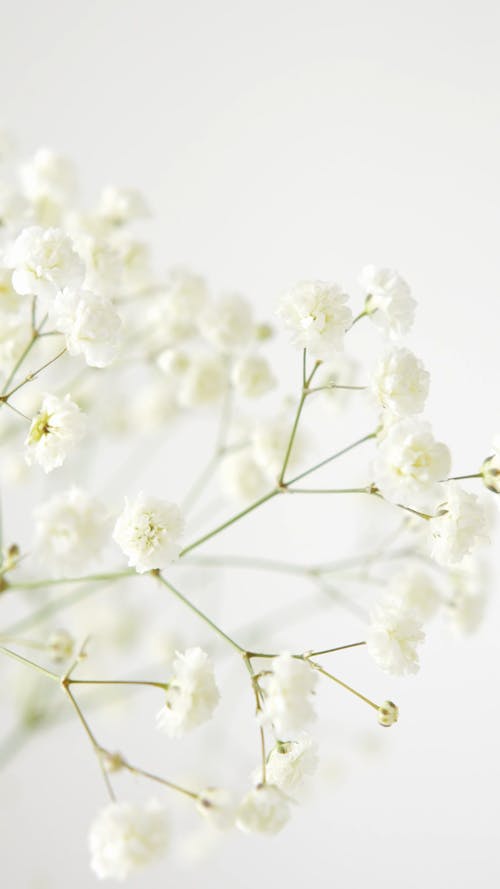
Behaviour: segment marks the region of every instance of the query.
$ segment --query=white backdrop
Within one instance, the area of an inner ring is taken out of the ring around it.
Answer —
[[[339,279],[350,289],[364,263],[395,265],[411,283],[420,306],[411,342],[433,373],[429,413],[438,435],[453,444],[455,472],[472,471],[500,426],[498,395],[500,141],[498,36],[500,16],[496,2],[381,2],[199,0],[113,0],[5,2],[1,4],[0,65],[1,115],[27,152],[44,143],[75,158],[90,195],[107,181],[138,187],[148,196],[157,218],[152,228],[159,266],[182,261],[205,273],[216,286],[242,289],[266,314],[283,287],[305,276]],[[417,680],[392,684],[405,715],[398,727],[380,737],[373,757],[355,757],[326,795],[298,812],[290,828],[274,840],[237,838],[185,871],[173,861],[129,885],[140,887],[167,883],[185,887],[370,886],[382,889],[494,886],[500,876],[498,856],[498,677],[498,602],[493,598],[486,624],[476,637],[461,643],[437,633],[427,645],[423,670]],[[36,889],[94,886],[83,841],[88,821],[103,798],[94,763],[75,726],[43,734],[39,747],[29,747],[3,777],[0,841],[4,885]]]

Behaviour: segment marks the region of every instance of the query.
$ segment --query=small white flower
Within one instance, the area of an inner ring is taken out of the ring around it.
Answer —
[[[439,510],[439,514],[428,523],[431,540],[431,552],[433,557],[442,564],[456,564],[472,551],[477,544],[488,541],[488,523],[486,513],[477,496],[465,491],[455,481],[449,481],[444,490],[445,499]]]
[[[109,521],[103,505],[96,499],[77,487],[73,487],[66,491],[55,495],[37,508],[34,513],[35,519],[36,548],[41,561],[48,566],[55,574],[76,575],[88,569],[88,565],[98,558],[107,538]]]
[[[150,211],[145,199],[141,193],[134,189],[108,186],[103,189],[100,198],[98,208],[98,214],[107,222],[113,225],[123,225],[136,220],[150,216]]]
[[[407,502],[426,494],[435,496],[438,490],[436,484],[448,476],[451,463],[450,453],[446,445],[435,441],[430,425],[426,422],[412,418],[406,418],[390,425],[384,437],[380,440],[373,467],[375,484],[385,498],[390,500]]]
[[[200,318],[200,330],[203,337],[222,353],[231,353],[239,351],[249,343],[253,336],[253,323],[252,310],[249,302],[238,294],[228,294],[222,296],[207,307]]]
[[[55,296],[52,312],[55,328],[65,335],[68,352],[73,356],[82,354],[89,366],[102,368],[107,366],[113,362],[120,342],[121,320],[110,300],[84,290],[79,291],[66,288]]]
[[[120,803],[114,802],[106,806],[98,815],[91,826],[89,840],[91,859],[91,868],[99,879],[110,879],[122,880],[160,858],[166,850],[168,838],[167,824],[164,809],[153,801],[146,805],[139,805],[126,802]]]
[[[300,282],[286,294],[281,300],[277,313],[283,320],[287,328],[291,331],[293,344],[302,348],[307,348],[313,357],[320,359],[329,359],[335,351],[341,351],[343,347],[344,335],[352,322],[352,312],[346,304],[348,296],[338,284],[312,280]]]
[[[318,764],[317,744],[309,735],[305,734],[293,741],[279,742],[270,752],[266,765],[266,780],[286,793],[298,791],[305,778],[311,775],[316,771]]]
[[[120,296],[133,296],[147,291],[154,285],[154,280],[151,265],[151,254],[148,244],[131,237],[122,228],[118,228],[110,241],[110,245],[116,253],[121,272]]]
[[[157,714],[157,727],[173,738],[181,736],[210,719],[219,701],[220,696],[216,683],[212,664],[207,654],[199,648],[191,648],[182,653],[178,653],[174,662],[173,676],[168,685],[165,704]]]
[[[227,389],[228,379],[228,373],[226,365],[222,357],[216,354],[199,353],[192,356],[188,366],[181,380],[179,390],[179,402],[185,407],[196,407],[210,404],[219,399]]]
[[[488,600],[488,578],[485,563],[474,558],[466,557],[460,565],[450,571],[450,578],[452,585],[452,594],[447,603],[447,611],[452,629],[456,635],[461,636],[473,634],[480,626],[484,617]]]
[[[54,395],[46,394],[39,411],[32,421],[29,433],[25,441],[25,459],[29,466],[35,463],[39,464],[47,473],[62,465],[71,449],[83,436],[86,425],[86,418],[76,403],[72,401],[68,393],[63,399]]]
[[[387,592],[387,602],[399,607],[406,612],[412,612],[417,618],[423,622],[430,619],[435,615],[440,603],[440,594],[436,585],[428,573],[417,567],[410,567],[392,577]]]
[[[156,363],[162,372],[168,377],[180,378],[189,368],[191,363],[191,357],[188,352],[181,348],[167,348],[158,355]]]
[[[26,196],[34,202],[47,198],[57,204],[64,205],[75,196],[76,188],[76,175],[73,163],[67,158],[47,148],[42,147],[36,151],[30,161],[21,167],[21,178]]]
[[[317,676],[314,670],[308,662],[298,659],[286,652],[272,659],[270,664],[271,676],[267,677],[263,718],[272,723],[276,731],[280,737],[285,737],[294,732],[303,729],[304,725],[316,718],[311,699],[317,680]]]
[[[125,508],[117,519],[113,533],[113,538],[128,558],[130,567],[135,567],[139,574],[155,569],[162,569],[176,558],[181,548],[180,541],[184,528],[184,522],[178,505],[149,496],[141,492],[134,501],[125,500]]]
[[[103,295],[111,297],[121,292],[122,270],[118,254],[107,239],[77,230],[73,237],[75,248],[85,265],[84,289]]]
[[[272,372],[267,359],[262,356],[250,354],[242,357],[234,364],[232,372],[232,380],[236,390],[245,397],[251,398],[255,398],[267,393],[276,385],[276,380]]]
[[[233,499],[244,502],[250,502],[264,495],[270,488],[268,477],[254,458],[247,450],[242,452],[231,454],[224,459],[221,465],[222,485],[226,494]]]
[[[182,267],[174,267],[169,272],[160,298],[156,300],[149,313],[149,321],[151,325],[153,343],[160,347],[167,345],[171,346],[193,336],[197,329],[200,316],[207,303],[208,297],[208,291],[207,284],[204,278]]]
[[[207,788],[200,793],[197,803],[197,808],[200,814],[211,824],[219,830],[226,830],[233,826],[236,814],[236,808],[233,795],[227,790],[220,788]]]
[[[419,668],[418,646],[425,639],[420,620],[413,614],[400,607],[389,604],[384,607],[380,606],[374,613],[366,635],[367,649],[374,660],[381,669],[394,675],[404,675],[417,673]]]
[[[406,281],[400,276],[396,270],[389,268],[379,268],[371,265],[364,268],[360,277],[360,282],[366,297],[365,309],[375,324],[382,329],[396,336],[401,336],[409,331],[413,323],[416,302],[411,295],[410,289]]]
[[[237,827],[245,833],[256,833],[275,834],[283,828],[289,819],[290,815],[290,804],[284,793],[277,787],[271,784],[266,784],[255,787],[246,794],[239,806],[237,816]]]
[[[397,415],[408,415],[422,412],[428,394],[430,377],[423,364],[412,352],[405,348],[392,348],[381,359],[376,368],[372,387],[376,398],[381,407]]]
[[[73,242],[61,229],[55,228],[44,229],[37,226],[31,226],[23,230],[7,252],[6,264],[13,269],[12,284],[17,293],[21,295],[35,295],[47,300],[51,299],[57,291],[67,286],[78,287],[82,285],[85,273],[84,265],[74,248]]]

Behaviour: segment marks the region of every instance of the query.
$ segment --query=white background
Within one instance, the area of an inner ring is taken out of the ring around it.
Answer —
[[[498,430],[499,230],[499,14],[496,2],[306,2],[126,0],[3,2],[1,6],[0,63],[1,114],[27,152],[44,143],[75,158],[90,195],[107,181],[136,186],[147,195],[157,217],[153,229],[160,266],[182,261],[204,272],[218,286],[242,289],[269,315],[277,293],[296,279],[309,276],[338,279],[352,289],[360,268],[368,262],[395,265],[411,283],[420,306],[412,344],[434,373],[429,413],[439,435],[453,444],[455,472],[473,471]],[[420,677],[395,687],[405,716],[397,730],[383,734],[375,762],[360,756],[330,791],[301,810],[288,830],[274,840],[237,838],[191,869],[181,870],[175,859],[130,885],[195,887],[364,886],[410,889],[496,885],[500,874],[498,808],[498,604],[494,599],[481,634],[460,644],[441,633],[430,639]],[[103,799],[94,764],[76,728],[44,734],[37,755],[33,744],[5,776],[1,817],[2,879],[8,887],[92,887],[84,842],[87,823]]]

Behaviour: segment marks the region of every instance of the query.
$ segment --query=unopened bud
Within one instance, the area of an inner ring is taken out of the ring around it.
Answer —
[[[379,724],[385,727],[390,727],[398,721],[399,713],[398,707],[392,701],[385,701],[378,709],[378,720]]]

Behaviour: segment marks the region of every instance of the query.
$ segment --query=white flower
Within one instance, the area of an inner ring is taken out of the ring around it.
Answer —
[[[208,300],[208,288],[204,278],[182,267],[175,267],[170,270],[164,286],[164,294],[155,303],[149,313],[149,319],[152,330],[153,342],[160,346],[171,345],[190,337],[196,332],[200,316]]]
[[[447,610],[452,629],[456,635],[460,636],[473,634],[482,623],[485,614],[488,598],[488,579],[485,563],[474,558],[466,557],[459,566],[451,570],[450,577],[452,584],[452,594],[447,604]]]
[[[68,393],[63,399],[54,395],[46,394],[38,413],[33,420],[25,444],[25,459],[29,466],[37,462],[47,473],[62,465],[71,449],[83,436],[86,424],[86,418],[76,403],[72,401]]]
[[[37,226],[31,226],[23,230],[7,252],[6,261],[8,266],[13,269],[12,283],[17,293],[21,295],[31,294],[49,300],[61,289],[67,286],[80,287],[83,281],[85,272],[84,265],[74,248],[72,240],[61,230],[57,228],[44,229]]]
[[[108,186],[103,189],[100,197],[98,209],[99,215],[109,223],[115,225],[122,225],[138,219],[150,216],[150,212],[145,199],[141,193],[135,189],[123,188],[119,188],[112,186]]]
[[[224,459],[221,465],[223,491],[231,498],[245,502],[250,502],[257,499],[269,490],[269,484],[268,477],[250,453],[243,451],[243,452],[231,454]]]
[[[262,356],[250,354],[242,357],[234,364],[232,372],[232,381],[237,391],[245,397],[254,398],[265,394],[273,388],[276,384],[276,380],[266,359]]]
[[[147,244],[125,234],[123,229],[118,228],[114,234],[110,244],[116,252],[121,271],[121,296],[132,296],[149,290],[153,285],[154,281],[151,266],[151,258],[150,249]]]
[[[302,729],[304,725],[315,718],[315,713],[312,705],[311,698],[316,684],[317,676],[314,670],[308,662],[295,658],[287,652],[272,659],[270,663],[271,676],[267,678],[263,718],[273,724],[275,730],[280,737],[285,737],[294,732]]]
[[[417,567],[410,567],[395,575],[390,581],[387,593],[387,602],[401,607],[403,611],[412,613],[423,622],[433,617],[440,605],[440,594],[436,585],[428,573]]]
[[[408,332],[413,323],[416,302],[411,295],[410,289],[406,281],[400,276],[396,270],[388,268],[379,268],[371,265],[364,268],[360,277],[360,283],[363,288],[366,298],[365,309],[376,325],[381,328],[396,336],[400,336]]]
[[[222,296],[206,308],[200,319],[200,330],[203,337],[222,353],[232,353],[245,347],[252,338],[254,333],[253,326],[252,310],[249,302],[238,294],[228,294]]]
[[[417,649],[419,644],[425,639],[420,620],[413,614],[400,607],[389,604],[385,607],[379,607],[374,613],[366,635],[367,649],[374,660],[381,669],[394,675],[406,675],[418,672],[419,662]]]
[[[316,771],[318,764],[317,744],[309,735],[305,734],[294,741],[279,742],[270,752],[266,765],[266,780],[286,793],[293,792],[300,788],[305,778],[311,775]]]
[[[77,487],[73,487],[66,491],[54,495],[34,511],[35,523],[36,547],[40,558],[55,574],[76,575],[88,570],[88,565],[98,558],[107,538],[109,520],[103,505],[96,499]]]
[[[494,493],[500,493],[500,434],[494,439],[493,446],[493,454],[484,460],[481,469],[481,473],[485,486]]]
[[[181,548],[180,541],[184,528],[184,522],[178,506],[151,496],[146,496],[142,491],[132,503],[125,497],[125,508],[117,519],[113,533],[113,538],[128,558],[130,567],[135,567],[139,574],[155,569],[162,569],[176,558]]]
[[[450,453],[446,445],[435,441],[429,423],[413,418],[405,418],[391,425],[379,444],[373,467],[375,484],[385,498],[390,500],[407,502],[413,498],[418,498],[423,494],[435,495],[437,491],[436,483],[447,477],[451,463]]]
[[[375,395],[381,407],[399,415],[407,415],[422,412],[428,394],[430,377],[423,364],[412,352],[405,348],[392,348],[381,359],[376,368],[372,387]]]
[[[75,248],[85,265],[86,272],[84,282],[84,289],[111,297],[121,292],[122,270],[118,254],[107,239],[77,230],[73,237]]]
[[[87,291],[80,291],[66,288],[55,296],[52,312],[55,328],[65,335],[68,352],[73,356],[82,354],[89,366],[102,368],[111,364],[115,357],[120,342],[121,320],[110,300]]]
[[[290,807],[288,799],[279,788],[271,784],[266,784],[255,787],[246,794],[239,806],[237,816],[237,827],[245,833],[261,833],[274,834],[280,831],[290,818]]]
[[[0,181],[0,224],[3,229],[7,228],[14,229],[18,228],[26,218],[28,214],[28,203],[18,189],[4,181]]]
[[[178,653],[174,662],[174,674],[168,685],[165,704],[157,714],[157,727],[171,737],[179,737],[210,719],[219,701],[220,696],[216,683],[212,664],[207,654],[199,648],[191,648],[182,653]]]
[[[218,400],[227,389],[228,377],[227,367],[222,357],[216,354],[208,354],[200,353],[192,356],[188,366],[182,377],[179,389],[179,402],[186,407],[193,407],[206,405]]]
[[[445,488],[445,499],[439,510],[439,514],[428,523],[431,540],[431,552],[433,557],[442,564],[454,564],[460,562],[478,543],[488,541],[488,522],[484,508],[476,495],[466,492],[455,481],[449,481]]]
[[[168,377],[180,377],[189,369],[191,362],[191,358],[188,352],[180,348],[167,348],[158,355],[156,363],[162,372]]]
[[[47,148],[40,148],[35,153],[32,159],[21,168],[21,176],[26,196],[33,202],[41,202],[47,200],[61,206],[66,204],[74,197],[76,190],[76,176],[73,164],[69,159]]]
[[[282,297],[277,313],[283,320],[286,327],[292,332],[292,343],[302,348],[307,348],[315,358],[326,359],[332,357],[332,353],[343,349],[344,334],[352,323],[352,312],[346,304],[348,296],[338,284],[319,281],[302,281]]]
[[[126,802],[109,804],[100,812],[92,824],[89,837],[89,843],[91,858],[91,868],[99,879],[111,879],[122,880],[160,858],[166,849],[168,837],[167,824],[164,809],[153,801],[144,806]]]
[[[197,808],[200,814],[205,818],[215,827],[220,830],[225,830],[233,826],[235,820],[236,810],[234,799],[232,794],[227,790],[220,788],[207,788],[200,793],[197,803]]]

